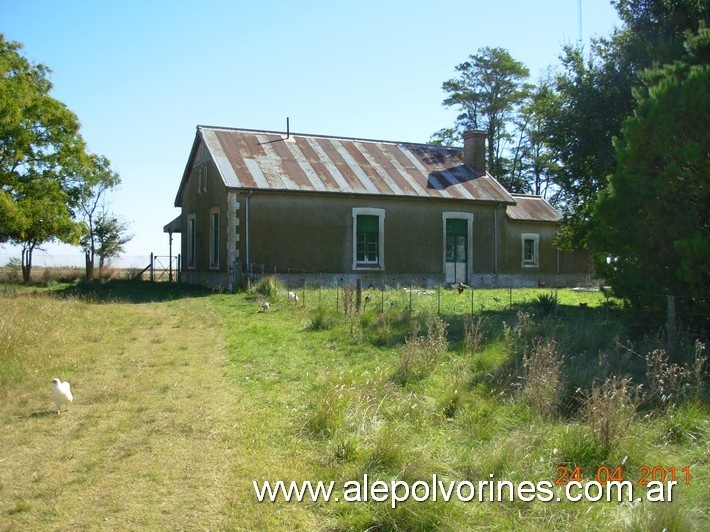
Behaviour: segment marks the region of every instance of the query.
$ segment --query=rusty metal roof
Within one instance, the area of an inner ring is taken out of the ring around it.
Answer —
[[[516,203],[506,207],[506,214],[511,220],[524,221],[559,222],[563,216],[551,206],[544,198],[537,196],[517,194],[512,195]]]
[[[198,126],[197,136],[175,203],[179,207],[182,202],[182,192],[190,173],[193,159],[200,143],[204,143],[227,187],[264,190],[379,195],[399,197],[428,197],[514,204],[515,200],[500,183],[489,174],[476,174],[473,169],[463,164],[463,149],[457,148],[411,143],[299,134],[286,135],[278,132]]]

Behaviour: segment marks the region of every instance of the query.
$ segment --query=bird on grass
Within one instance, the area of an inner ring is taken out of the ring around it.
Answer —
[[[457,290],[459,295],[463,293],[468,287],[469,286],[461,282],[457,284]]]
[[[55,404],[57,408],[57,415],[61,414],[61,407],[65,405],[65,411],[68,411],[68,405],[74,400],[70,388],[70,384],[67,382],[63,382],[58,378],[53,378],[51,382],[53,387],[53,396]]]
[[[262,307],[263,311],[268,311],[270,307],[270,303],[268,301],[264,301],[262,304]]]
[[[289,291],[288,294],[289,300],[293,301],[298,302],[298,297],[296,293],[292,291]]]

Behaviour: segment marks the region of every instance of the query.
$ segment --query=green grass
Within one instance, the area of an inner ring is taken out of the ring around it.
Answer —
[[[162,283],[148,284],[114,281],[58,286],[43,291],[8,286],[0,292],[0,529],[88,528],[93,529],[149,528],[387,530],[540,529],[702,530],[708,526],[708,412],[706,391],[685,394],[682,401],[640,403],[630,422],[604,442],[595,435],[613,410],[596,409],[596,417],[587,417],[593,389],[615,374],[646,385],[645,354],[659,346],[650,339],[636,338],[618,313],[610,313],[603,294],[557,290],[553,312],[539,298],[550,290],[518,290],[504,290],[478,290],[473,293],[473,312],[480,334],[471,341],[471,292],[370,290],[370,301],[359,313],[345,318],[336,290],[298,290],[299,302],[288,301],[285,287],[271,281],[264,290],[230,295]],[[349,479],[429,481],[433,474],[447,481],[512,480],[556,480],[558,465],[579,466],[587,479],[601,467],[622,466],[627,479],[638,480],[642,466],[691,467],[691,484],[677,487],[675,502],[634,505],[577,502],[405,502],[393,509],[388,503],[257,502],[251,481],[336,480],[338,496]],[[550,390],[527,370],[540,340],[554,338],[561,360],[554,402],[535,400]],[[54,375],[71,382],[75,400],[68,413],[54,414],[49,381]],[[438,314],[447,325],[444,342],[434,319]],[[691,360],[683,352],[675,363]]]

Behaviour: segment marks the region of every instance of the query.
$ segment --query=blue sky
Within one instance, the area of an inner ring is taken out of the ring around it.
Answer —
[[[547,68],[556,65],[563,45],[579,38],[578,0],[452,0],[448,2],[367,0],[355,2],[330,0],[270,1],[212,0],[194,1],[0,0],[0,31],[6,39],[23,43],[25,57],[52,68],[53,95],[78,115],[90,151],[107,156],[123,181],[111,198],[111,210],[128,220],[135,235],[126,251],[128,265],[139,265],[150,252],[167,255],[169,241],[161,228],[180,213],[172,205],[198,124],[284,131],[288,115],[293,132],[426,143],[434,131],[452,125],[456,111],[442,107],[442,82],[455,76],[455,66],[482,47],[502,47],[529,68],[534,82]],[[585,43],[591,37],[607,35],[620,23],[608,0],[582,0],[582,31]],[[45,247],[55,260],[38,257],[37,264],[80,262],[80,249],[50,244]],[[0,248],[0,263],[20,253],[8,245]]]

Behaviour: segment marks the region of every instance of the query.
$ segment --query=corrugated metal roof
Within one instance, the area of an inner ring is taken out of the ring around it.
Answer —
[[[459,199],[512,204],[516,201],[490,174],[476,174],[470,167],[463,165],[463,149],[420,144],[297,134],[286,135],[276,132],[199,126],[194,152],[198,141],[203,142],[211,154],[227,187],[286,191],[339,193],[409,197],[426,197]],[[179,206],[182,201],[182,191],[190,171],[190,161],[175,202]]]
[[[537,196],[513,194],[515,205],[508,205],[506,208],[506,213],[509,218],[513,220],[524,221],[532,221],[555,222],[562,220],[562,215],[551,206],[544,198]]]

